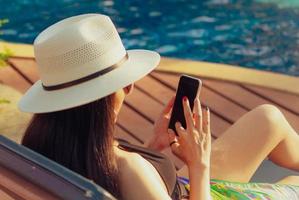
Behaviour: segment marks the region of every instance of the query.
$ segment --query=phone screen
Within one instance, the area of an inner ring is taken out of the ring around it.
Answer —
[[[186,123],[184,115],[182,100],[182,99],[185,95],[189,100],[190,108],[193,110],[194,101],[199,90],[201,86],[201,80],[196,78],[185,75],[182,75],[179,81],[178,87],[177,89],[175,101],[173,107],[172,113],[169,124],[169,128],[175,131],[176,135],[177,133],[175,128],[175,124],[178,120],[181,123],[184,128],[186,128]]]

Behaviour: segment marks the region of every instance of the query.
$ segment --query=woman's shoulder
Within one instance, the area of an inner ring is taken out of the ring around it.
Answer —
[[[143,159],[144,161],[144,158],[140,155],[137,153],[133,152],[125,151],[117,147],[115,147],[115,152],[117,159],[118,166],[122,167],[131,168],[135,166],[136,164],[140,164]]]
[[[118,142],[119,141],[114,141],[114,152],[117,158],[118,163],[124,165],[128,166],[133,162],[140,161],[138,160],[143,159],[142,156],[135,152],[123,150],[120,146]]]
[[[118,148],[116,151],[119,171],[119,175],[120,181],[121,191],[125,191],[126,197],[128,199],[139,199],[146,196],[150,199],[161,199],[169,199],[166,186],[161,178],[159,174],[153,166],[145,159],[137,153],[133,152],[127,152]],[[138,186],[138,190],[136,190],[136,186]]]

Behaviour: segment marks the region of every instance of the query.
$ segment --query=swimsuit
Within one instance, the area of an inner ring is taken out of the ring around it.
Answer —
[[[280,184],[258,183],[247,183],[233,182],[213,179],[210,181],[211,195],[213,200],[299,200],[299,186]],[[173,200],[178,200],[187,196],[188,196],[190,188],[188,179],[184,177],[180,177],[176,175],[176,169],[172,161],[165,155],[157,151],[150,149],[138,146],[131,144],[124,140],[118,139],[119,147],[124,150],[138,153],[145,159],[149,161],[156,169],[160,175],[166,186],[169,194]]]

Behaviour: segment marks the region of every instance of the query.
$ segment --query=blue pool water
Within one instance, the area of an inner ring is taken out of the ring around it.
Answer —
[[[7,18],[11,21],[3,27],[1,38],[9,41],[31,43],[41,30],[59,20],[70,16],[90,12],[109,14],[117,26],[126,47],[130,49],[137,48],[144,48],[158,51],[165,56],[204,61],[232,64],[252,68],[267,70],[299,76],[299,0],[146,0],[104,0],[98,1],[92,0],[0,0],[0,18]]]

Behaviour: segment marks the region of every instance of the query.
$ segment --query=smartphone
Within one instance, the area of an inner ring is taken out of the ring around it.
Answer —
[[[202,81],[200,79],[186,75],[182,75],[180,78],[177,90],[174,104],[172,110],[171,118],[170,119],[168,128],[173,129],[176,134],[177,135],[178,135],[175,128],[175,124],[178,120],[181,123],[184,128],[186,128],[186,123],[184,115],[182,100],[182,99],[185,95],[189,101],[190,107],[193,111],[194,101],[195,99],[199,93],[202,85]]]

